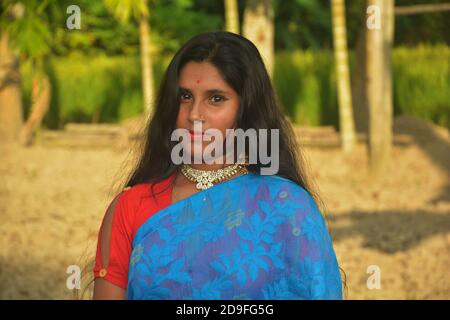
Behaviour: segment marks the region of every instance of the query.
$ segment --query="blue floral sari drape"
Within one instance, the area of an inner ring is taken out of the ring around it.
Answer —
[[[327,299],[342,299],[341,277],[330,237],[325,222],[312,197],[302,188],[289,180],[276,176],[261,176],[249,173],[216,185],[173,204],[158,212],[146,221],[137,231],[133,241],[133,249],[129,267],[127,299]]]

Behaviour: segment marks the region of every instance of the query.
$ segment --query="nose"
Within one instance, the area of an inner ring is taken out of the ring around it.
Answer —
[[[200,101],[195,101],[191,104],[189,114],[189,121],[192,123],[194,123],[194,121],[204,121],[204,119],[202,115],[202,102]]]

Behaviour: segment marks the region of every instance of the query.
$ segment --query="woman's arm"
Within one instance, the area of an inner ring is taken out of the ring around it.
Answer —
[[[125,224],[127,221],[123,220],[129,217],[129,213],[124,204],[125,198],[122,198],[126,195],[122,192],[114,198],[107,210],[99,231],[97,248],[96,261],[94,268],[94,290],[93,299],[100,300],[126,300],[127,269],[131,246],[129,239],[129,231]]]
[[[126,298],[126,291],[122,288],[111,283],[101,278],[97,278],[94,283],[94,290],[93,299],[96,300],[125,300]]]

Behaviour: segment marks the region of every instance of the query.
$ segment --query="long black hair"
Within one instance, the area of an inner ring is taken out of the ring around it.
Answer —
[[[195,36],[188,41],[177,51],[169,65],[162,80],[157,97],[153,114],[149,115],[148,121],[143,132],[144,138],[140,148],[135,166],[122,188],[133,186],[140,183],[151,183],[151,192],[154,196],[153,185],[171,176],[179,167],[171,161],[171,151],[176,142],[172,142],[170,138],[175,127],[179,109],[180,93],[178,82],[180,71],[189,62],[209,62],[217,68],[226,82],[239,94],[240,102],[236,125],[236,129],[279,129],[279,170],[277,175],[287,178],[302,187],[311,195],[322,210],[326,211],[325,205],[318,194],[315,186],[308,174],[310,170],[300,149],[290,122],[285,115],[277,98],[262,58],[259,52],[253,43],[244,37],[230,32],[217,31],[204,33]],[[257,164],[250,164],[248,170],[258,175],[262,166],[259,160],[259,151]],[[344,296],[347,296],[346,276],[344,270],[339,267],[343,274]],[[270,153],[270,139],[266,146]]]
[[[195,36],[188,41],[177,51],[169,65],[161,82],[154,109],[144,130],[144,139],[137,162],[124,187],[129,187],[141,183],[153,183],[161,181],[173,174],[179,168],[171,160],[171,151],[175,143],[170,140],[171,135],[174,130],[179,109],[179,99],[180,95],[178,83],[180,71],[189,61],[212,63],[219,71],[225,80],[238,94],[240,98],[240,104],[237,116],[236,129],[266,129],[279,129],[279,168],[278,175],[286,178],[300,185],[317,200],[319,200],[307,175],[307,170],[292,128],[280,106],[262,58],[259,52],[253,43],[244,37],[230,32],[218,31],[203,33]],[[249,171],[258,174],[262,166],[258,157],[257,164],[250,164]]]

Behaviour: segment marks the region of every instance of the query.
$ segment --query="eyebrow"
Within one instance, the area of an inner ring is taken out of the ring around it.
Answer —
[[[207,95],[218,94],[229,94],[229,92],[219,89],[210,89],[205,91]],[[185,91],[191,93],[191,90],[187,88],[181,87],[180,86],[180,91]]]

